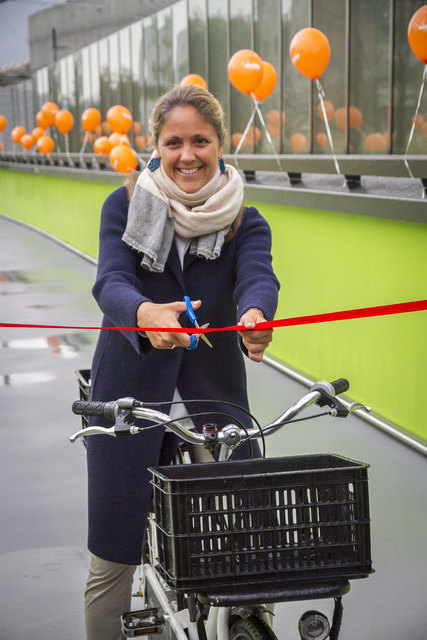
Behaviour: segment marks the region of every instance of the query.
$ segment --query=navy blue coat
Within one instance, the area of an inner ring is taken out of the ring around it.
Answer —
[[[128,200],[126,188],[120,187],[105,200],[101,217],[98,271],[93,293],[104,315],[103,326],[136,326],[136,313],[140,303],[149,300],[158,304],[180,300],[187,294],[193,300],[203,300],[197,316],[200,325],[209,322],[211,327],[235,325],[245,311],[253,307],[259,308],[267,319],[272,319],[276,309],[279,285],[271,266],[271,235],[269,226],[254,207],[246,208],[241,225],[234,238],[224,245],[220,256],[213,262],[186,254],[182,270],[176,248],[173,244],[163,273],[151,273],[140,267],[140,255],[121,240],[127,220]],[[100,332],[92,366],[92,399],[106,401],[129,396],[148,402],[166,402],[160,409],[167,414],[176,386],[183,399],[211,398],[232,401],[248,409],[245,368],[240,338],[236,332],[221,332],[209,334],[213,349],[200,340],[197,350],[190,351],[180,348],[169,350],[153,349],[147,338],[143,338],[134,331],[105,331]],[[128,564],[140,563],[143,531],[151,497],[148,468],[159,463],[163,438],[163,428],[155,428],[140,435],[116,439],[106,436],[95,436],[87,439],[89,494],[89,548],[94,554],[107,560]],[[215,422],[221,427],[231,419],[213,416],[193,420],[199,428],[203,422]],[[248,425],[248,418],[239,410],[221,407]],[[189,413],[206,409],[206,405],[190,404],[186,407]],[[184,326],[190,326],[183,313],[179,322]],[[100,424],[102,420],[96,419],[92,423]]]

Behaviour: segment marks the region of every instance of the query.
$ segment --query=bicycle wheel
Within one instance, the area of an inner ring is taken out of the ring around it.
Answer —
[[[271,628],[267,624],[267,623],[255,614],[253,614],[246,618],[238,618],[230,625],[230,640],[277,640],[277,637]]]

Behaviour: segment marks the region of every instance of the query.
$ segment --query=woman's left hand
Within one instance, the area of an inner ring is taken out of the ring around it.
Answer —
[[[248,329],[255,329],[250,331],[244,331],[238,332],[242,339],[243,343],[247,350],[249,358],[256,362],[262,361],[264,352],[272,340],[272,329],[265,329],[257,331],[255,328],[256,324],[265,321],[265,319],[261,311],[255,308],[251,308],[242,315],[239,324],[242,325]]]

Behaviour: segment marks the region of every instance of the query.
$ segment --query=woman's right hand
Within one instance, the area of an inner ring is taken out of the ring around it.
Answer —
[[[180,314],[186,311],[186,303],[178,301],[164,304],[158,304],[147,301],[140,304],[137,310],[137,326],[143,328],[180,328],[181,326],[178,321]],[[146,335],[155,349],[171,349],[177,346],[185,348],[189,347],[191,343],[190,335],[183,333],[178,333],[155,331],[147,331]],[[201,300],[196,301],[192,301],[192,306],[196,310],[201,306]]]

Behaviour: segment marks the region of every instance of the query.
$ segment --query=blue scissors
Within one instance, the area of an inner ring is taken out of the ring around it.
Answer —
[[[196,328],[200,328],[196,318],[194,310],[192,306],[191,301],[189,296],[184,296],[184,301],[186,304],[186,314],[189,319]],[[190,334],[191,343],[187,350],[193,350],[197,348],[199,339],[200,337],[210,348],[214,348],[211,343],[205,334]],[[202,328],[207,328],[208,324],[202,326]]]

